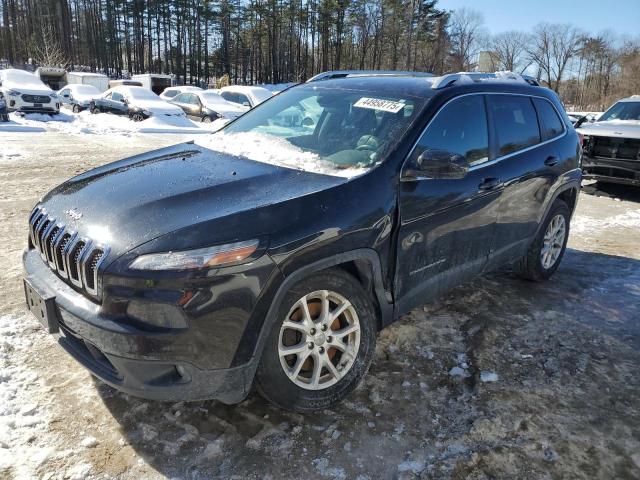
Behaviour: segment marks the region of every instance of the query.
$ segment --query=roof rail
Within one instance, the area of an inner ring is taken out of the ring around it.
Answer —
[[[539,86],[539,83],[532,77],[508,71],[502,71],[500,72],[491,73],[473,72],[463,72],[447,74],[437,78],[432,85],[432,89],[441,89],[450,86],[463,79],[469,79],[474,82],[477,82],[488,79],[498,79],[507,82],[525,82],[534,86]]]
[[[434,75],[426,72],[406,71],[384,70],[337,70],[335,71],[329,71],[320,73],[307,80],[306,83],[332,79],[352,77],[375,76],[400,76],[423,77],[433,77]]]

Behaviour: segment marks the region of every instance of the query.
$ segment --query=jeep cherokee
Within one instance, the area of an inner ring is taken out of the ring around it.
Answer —
[[[191,400],[215,398],[227,403],[240,402],[254,385],[268,400],[288,410],[306,411],[331,407],[359,384],[373,358],[377,332],[413,308],[426,303],[452,287],[505,264],[514,264],[523,277],[537,281],[549,278],[558,267],[564,252],[581,179],[579,139],[555,94],[516,75],[378,76],[371,74],[298,85],[275,96],[203,140],[181,144],[128,158],[78,175],[45,195],[30,214],[28,247],[23,256],[27,305],[64,349],[105,383],[133,395],[158,400]],[[272,120],[294,108],[305,121],[285,126]]]

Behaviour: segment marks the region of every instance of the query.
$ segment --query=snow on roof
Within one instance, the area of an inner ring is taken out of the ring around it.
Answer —
[[[157,74],[148,73],[144,74],[136,74],[131,76],[132,79],[139,78],[148,77],[165,78],[169,79],[173,78],[172,75],[166,74]]]
[[[82,77],[101,77],[106,78],[107,76],[103,74],[99,73],[87,72],[68,72],[68,75],[74,75]]]

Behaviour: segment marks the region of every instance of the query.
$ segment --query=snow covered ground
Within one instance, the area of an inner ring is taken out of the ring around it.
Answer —
[[[68,135],[74,121],[46,125],[45,134],[0,133],[0,245],[0,479],[101,479],[316,478],[320,479],[495,478],[640,478],[640,269],[640,190],[595,184],[584,187],[574,219],[567,255],[552,281],[541,284],[525,283],[504,270],[458,288],[440,300],[411,312],[380,334],[375,360],[364,383],[338,408],[305,415],[281,412],[254,395],[238,406],[226,406],[213,401],[190,403],[157,403],[132,398],[101,384],[70,358],[23,308],[20,255],[26,240],[26,217],[39,196],[71,175],[109,161],[188,139],[191,135],[161,135],[112,130],[113,135]]]
[[[137,134],[165,133],[186,134],[203,134],[210,133],[215,130],[214,124],[196,123],[187,118],[171,117],[152,117],[141,122],[134,122],[126,117],[104,113],[92,114],[86,110],[76,114],[64,108],[59,114],[53,115],[32,113],[24,115],[14,113],[10,113],[10,123],[0,123],[0,134],[4,132],[37,132],[50,131],[71,134],[128,135]]]

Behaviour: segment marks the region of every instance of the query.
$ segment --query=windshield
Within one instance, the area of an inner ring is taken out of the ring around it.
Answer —
[[[132,87],[134,88],[129,88],[122,92],[127,96],[132,99],[141,100],[159,100],[158,96],[150,90],[146,89],[142,87]]]
[[[274,95],[270,91],[263,88],[256,88],[251,90],[252,95],[259,101],[257,102],[263,102],[272,97]]]
[[[81,94],[87,94],[87,95],[100,93],[98,89],[94,86],[90,85],[78,85],[74,87],[76,93]]]
[[[211,92],[208,91],[200,93],[200,97],[207,103],[223,103],[221,104],[227,103],[222,97],[214,92]]]
[[[634,102],[628,101],[630,102],[619,102],[615,104],[600,117],[597,121],[618,120],[640,120],[640,101]]]
[[[357,174],[383,161],[390,150],[403,136],[422,109],[426,99],[399,95],[371,90],[350,90],[335,88],[304,85],[283,92],[250,111],[213,136],[209,143],[209,148],[246,156],[255,160],[279,164],[301,169],[345,176]],[[261,150],[252,157],[252,152],[240,152],[232,145],[253,144]]]

